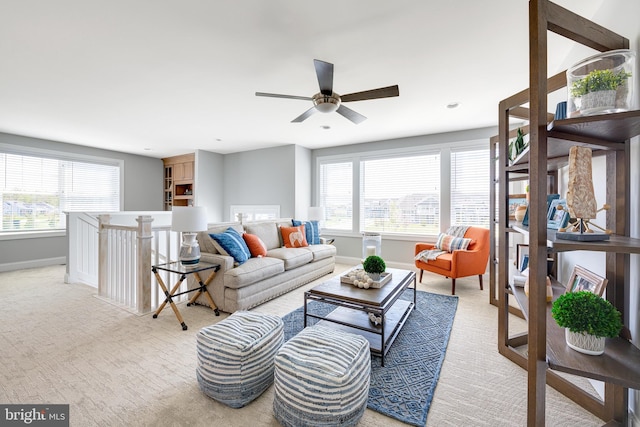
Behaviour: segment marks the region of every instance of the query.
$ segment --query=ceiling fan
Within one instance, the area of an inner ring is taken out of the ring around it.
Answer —
[[[343,95],[333,92],[333,77],[334,65],[320,60],[314,59],[314,64],[320,89],[320,92],[310,97],[286,95],[260,92],[256,92],[256,96],[260,96],[293,99],[313,101],[314,106],[293,120],[292,123],[298,123],[304,121],[313,114],[319,111],[325,113],[337,112],[357,125],[367,118],[342,104],[348,102],[399,96],[399,89],[397,85]]]

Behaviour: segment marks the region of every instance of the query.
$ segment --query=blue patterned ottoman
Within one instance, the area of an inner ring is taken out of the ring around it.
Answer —
[[[200,389],[210,397],[233,408],[243,407],[263,393],[273,383],[274,371],[274,357],[284,342],[283,323],[280,317],[245,311],[234,312],[227,318],[213,325],[201,329],[197,335],[197,351],[198,363],[196,374]]]
[[[306,328],[282,346],[276,357],[275,364],[275,380],[274,415],[281,425],[288,427],[356,426],[367,406],[371,367],[371,356],[368,342],[364,337],[335,329],[317,325]]]

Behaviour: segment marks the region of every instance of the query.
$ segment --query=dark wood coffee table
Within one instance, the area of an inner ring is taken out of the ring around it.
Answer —
[[[416,276],[412,271],[389,268],[385,271],[392,273],[392,279],[381,288],[361,289],[351,284],[341,283],[339,275],[311,289],[304,294],[304,326],[307,327],[307,317],[321,319],[319,324],[340,328],[363,336],[369,341],[371,353],[381,355],[381,365],[384,366],[384,357],[416,304]],[[319,301],[339,306],[326,316],[310,313],[307,308],[310,300]],[[413,302],[399,299],[403,292],[408,288],[413,282]],[[369,318],[369,312],[381,318],[381,324],[375,325]]]

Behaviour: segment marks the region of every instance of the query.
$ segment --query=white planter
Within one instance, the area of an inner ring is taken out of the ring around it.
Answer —
[[[590,92],[576,99],[576,104],[581,115],[590,115],[611,112],[615,110],[616,98],[616,90],[607,90],[603,91]]]
[[[583,333],[572,332],[567,328],[565,328],[565,337],[567,345],[571,348],[579,352],[590,355],[600,355],[604,353],[605,345],[605,337],[597,337],[589,334]]]

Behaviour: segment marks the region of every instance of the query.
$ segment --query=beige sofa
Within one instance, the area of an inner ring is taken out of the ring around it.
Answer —
[[[197,237],[202,254],[201,261],[220,264],[220,269],[207,287],[215,303],[221,311],[232,313],[236,311],[249,309],[265,302],[334,271],[335,264],[336,248],[332,245],[320,244],[299,248],[288,248],[284,247],[279,226],[292,226],[292,220],[283,219],[247,222],[241,223],[235,222],[211,224],[206,232],[200,232]],[[220,253],[209,233],[223,233],[230,226],[241,233],[245,232],[259,236],[266,246],[267,256],[259,258],[251,258],[237,266],[233,257]],[[188,275],[189,288],[197,287],[193,275]],[[196,303],[207,305],[207,300],[201,295]],[[301,297],[300,304],[304,302]]]

